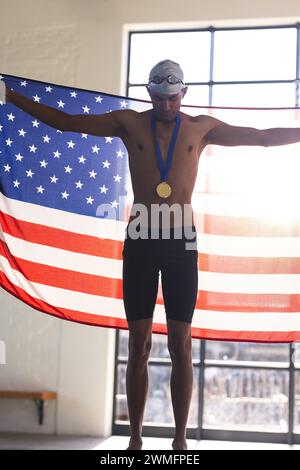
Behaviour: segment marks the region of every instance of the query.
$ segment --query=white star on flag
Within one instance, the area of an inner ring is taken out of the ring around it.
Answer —
[[[33,144],[29,146],[30,150],[30,152],[36,153],[37,147],[36,148],[34,144]]]
[[[68,142],[67,141],[68,148],[72,148],[72,150],[75,146],[75,144],[72,140]]]
[[[105,195],[108,190],[108,188],[104,185],[98,189],[102,190],[101,191],[101,193],[105,193]]]
[[[92,151],[93,153],[97,153],[98,154],[100,149],[97,145],[93,145],[95,146],[92,146]]]
[[[111,201],[111,204],[113,208],[117,208],[119,204],[119,201],[118,203],[115,199],[112,203]]]
[[[102,162],[103,164],[103,168],[109,168],[109,167],[111,164],[112,163],[108,162],[108,160],[106,160]]]
[[[63,199],[68,199],[69,195],[66,191],[65,191],[61,193]]]
[[[82,189],[83,185],[84,184],[80,181],[78,181],[74,184],[76,184],[76,188]]]
[[[86,159],[82,154],[79,158],[78,156],[79,163],[83,163],[84,164],[86,160]]]
[[[57,150],[53,152],[54,158],[60,158],[61,154],[58,150]]]
[[[87,199],[86,197],[87,200],[87,203],[90,204],[92,204],[94,200],[90,195]]]
[[[117,157],[119,158],[123,158],[124,153],[120,148],[117,152]]]

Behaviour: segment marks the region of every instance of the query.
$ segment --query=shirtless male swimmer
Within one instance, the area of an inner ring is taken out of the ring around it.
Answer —
[[[78,132],[99,136],[115,136],[122,139],[128,151],[130,172],[134,198],[131,214],[126,229],[123,253],[123,289],[124,305],[129,331],[128,364],[126,374],[126,386],[131,435],[128,450],[142,449],[142,424],[148,386],[148,360],[151,347],[152,323],[160,272],[162,285],[168,332],[168,347],[172,363],[171,382],[171,394],[175,423],[175,431],[172,447],[177,450],[187,450],[186,428],[192,392],[193,374],[191,347],[191,324],[198,291],[198,254],[196,246],[197,237],[191,204],[191,199],[197,174],[199,158],[206,145],[211,144],[226,146],[270,146],[290,144],[300,141],[300,128],[283,128],[261,129],[233,126],[212,117],[201,115],[193,117],[180,111],[181,101],[187,91],[182,70],[178,64],[170,60],[164,60],[155,65],[150,72],[147,88],[153,108],[143,112],[121,110],[99,115],[70,115],[56,109],[33,101],[11,90],[0,80],[0,100],[12,103],[43,122],[62,131]],[[151,211],[154,206],[169,208],[168,224],[153,222]],[[147,218],[135,225],[137,218],[135,206],[146,208]],[[148,236],[132,236],[138,226]],[[174,228],[182,226],[184,232],[179,239]],[[179,216],[172,212],[173,205],[180,209]],[[150,227],[157,227],[156,236],[152,237]],[[168,239],[163,234],[167,227],[169,231]],[[187,249],[188,242],[193,244],[194,249]]]

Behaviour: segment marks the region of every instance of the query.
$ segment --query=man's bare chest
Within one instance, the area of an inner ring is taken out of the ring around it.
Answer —
[[[133,165],[137,168],[141,166],[148,167],[157,167],[157,150],[151,130],[144,127],[141,127],[134,132],[133,132],[126,138],[124,142],[127,148],[129,157],[129,164]],[[181,129],[178,134],[172,156],[172,165],[179,166],[183,164],[192,164],[198,161],[201,151],[201,138],[194,132],[189,132],[185,129]],[[159,147],[163,162],[165,164],[170,147],[172,136],[172,132],[157,132],[157,142]]]

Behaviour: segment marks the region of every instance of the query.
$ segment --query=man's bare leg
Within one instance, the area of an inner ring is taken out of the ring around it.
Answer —
[[[142,429],[143,417],[148,387],[148,360],[151,348],[152,330],[152,318],[148,319],[128,322],[129,332],[129,342],[128,363],[126,373],[126,389],[131,435],[128,450],[140,450],[142,447]]]
[[[187,449],[186,436],[186,427],[192,394],[193,384],[192,347],[191,332],[190,323],[172,320],[168,320],[168,344],[170,355],[172,361],[171,384],[171,393],[175,424],[175,434],[172,446],[174,450],[183,450]]]

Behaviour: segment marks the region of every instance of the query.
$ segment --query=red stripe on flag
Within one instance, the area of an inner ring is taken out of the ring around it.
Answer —
[[[196,338],[218,341],[228,341],[259,342],[267,342],[282,343],[300,341],[300,331],[290,331],[286,332],[276,331],[268,330],[270,331],[245,331],[223,330],[206,329],[196,328],[192,328],[192,336]]]
[[[199,309],[213,311],[234,312],[238,313],[243,312],[276,312],[291,313],[295,312],[299,314],[300,308],[300,296],[297,294],[275,294],[277,293],[267,294],[258,293],[251,294],[216,292],[211,292],[200,290],[197,302],[197,308]]]
[[[7,233],[13,236],[30,242],[67,250],[79,253],[92,255],[102,257],[119,259],[122,257],[123,241],[109,239],[88,235],[74,233],[66,230],[49,227],[45,225],[38,224],[17,219],[0,211],[0,221],[3,232]]]
[[[294,257],[251,257],[227,256],[207,254],[201,254],[198,258],[201,267],[201,271],[205,271],[222,273],[241,274],[300,274],[300,258]]]

